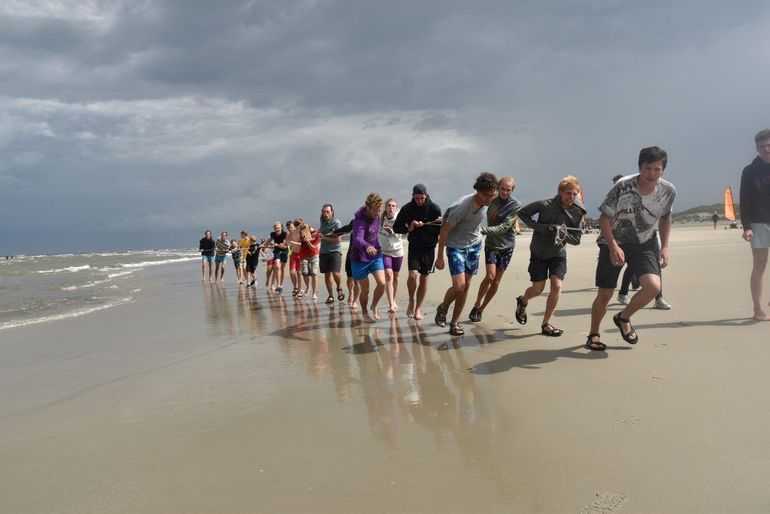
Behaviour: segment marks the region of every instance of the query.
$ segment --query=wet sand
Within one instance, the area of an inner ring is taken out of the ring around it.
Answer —
[[[160,513],[299,512],[359,513],[412,512],[593,512],[652,513],[770,512],[770,432],[765,428],[770,420],[769,323],[752,323],[748,283],[750,252],[736,230],[676,226],[671,239],[671,265],[664,272],[664,288],[673,311],[646,309],[633,318],[641,340],[634,348],[623,342],[609,317],[620,308],[613,302],[602,329],[607,353],[585,351],[597,250],[591,235],[569,253],[569,269],[555,324],[566,331],[560,339],[538,333],[545,297],[531,301],[527,326],[513,323],[514,298],[527,286],[528,237],[522,237],[500,291],[479,324],[465,323],[466,336],[454,339],[432,323],[432,314],[450,280],[446,271],[432,274],[425,321],[406,320],[403,280],[398,315],[367,326],[342,305],[333,306],[239,288],[231,281],[223,286],[200,286],[198,264],[159,267],[146,273],[154,282],[147,296],[137,302],[75,319],[0,332],[0,500],[3,512],[156,512]]]

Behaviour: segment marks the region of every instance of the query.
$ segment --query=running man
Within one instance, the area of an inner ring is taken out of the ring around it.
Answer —
[[[470,322],[481,322],[483,311],[496,294],[501,280],[508,266],[515,247],[515,224],[521,203],[511,195],[516,186],[513,177],[506,176],[501,178],[498,184],[498,197],[492,201],[487,211],[487,227],[481,227],[481,234],[486,236],[484,247],[484,255],[486,267],[486,274],[480,285],[476,301],[469,315]]]
[[[517,305],[515,315],[517,322],[523,325],[527,323],[526,309],[530,301],[540,295],[545,288],[546,280],[551,283],[541,326],[541,333],[546,336],[557,337],[563,335],[563,330],[554,327],[550,322],[559,301],[564,279],[567,271],[567,255],[565,243],[576,245],[580,244],[582,232],[581,226],[586,210],[578,201],[580,185],[576,177],[567,175],[558,183],[557,194],[554,198],[531,203],[521,208],[518,217],[534,231],[530,246],[530,261],[528,269],[532,284],[522,295],[516,298]],[[534,214],[538,216],[537,221],[533,219]],[[562,225],[566,230],[560,229]]]
[[[432,270],[435,258],[435,250],[440,230],[441,219],[441,208],[431,200],[424,185],[418,183],[413,187],[412,200],[403,206],[400,210],[393,225],[394,232],[398,234],[408,234],[408,263],[409,275],[407,280],[408,300],[406,315],[417,320],[424,319],[421,309],[427,290],[428,278]]]
[[[755,137],[755,142],[758,155],[742,172],[740,191],[740,206],[743,229],[742,237],[751,244],[753,263],[750,279],[750,288],[754,311],[753,318],[758,321],[770,321],[770,318],[762,307],[761,300],[763,289],[763,277],[767,264],[770,245],[770,129],[763,129]]]
[[[204,232],[204,236],[199,243],[199,251],[201,252],[202,260],[202,282],[206,283],[206,271],[208,271],[208,281],[212,282],[212,266],[214,258],[216,243],[212,237],[212,233],[209,229]]]
[[[334,304],[333,287],[332,279],[336,285],[337,299],[341,302],[344,300],[345,296],[341,287],[341,276],[342,254],[341,235],[334,232],[342,227],[341,222],[335,218],[333,205],[327,203],[322,206],[319,229],[321,236],[319,259],[320,272],[323,274],[328,295],[326,301],[327,304]]]
[[[445,266],[443,251],[446,247],[447,257],[452,284],[448,289],[441,304],[436,308],[435,323],[443,328],[446,324],[448,311],[451,304],[455,303],[450,323],[449,335],[458,336],[463,335],[464,331],[459,321],[467,296],[472,277],[477,273],[481,249],[481,237],[480,226],[487,214],[487,208],[497,196],[498,180],[492,173],[482,172],[477,178],[473,186],[475,193],[462,197],[449,206],[444,216],[438,243],[438,254],[436,258],[436,269],[443,270]]]
[[[591,326],[585,346],[590,350],[603,351],[607,349],[599,333],[601,323],[613,294],[621,268],[626,263],[638,278],[641,287],[626,307],[612,318],[623,339],[630,344],[636,344],[640,338],[631,323],[631,317],[639,310],[651,302],[661,290],[660,269],[667,266],[669,258],[668,246],[671,227],[671,213],[676,191],[674,185],[661,178],[667,165],[667,152],[656,146],[643,148],[640,152],[638,162],[639,173],[619,180],[609,192],[599,209],[601,213],[600,218],[599,257],[596,270],[596,285],[599,289],[592,305]],[[659,254],[656,252],[655,229],[657,223],[659,228],[660,242]]]
[[[215,270],[214,275],[215,281],[224,282],[224,274],[227,254],[230,252],[231,244],[228,238],[227,232],[222,231],[215,245]]]

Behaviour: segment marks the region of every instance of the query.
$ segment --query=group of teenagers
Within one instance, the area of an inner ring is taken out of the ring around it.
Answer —
[[[342,226],[330,204],[324,204],[317,229],[297,219],[287,224],[287,231],[277,221],[269,238],[257,242],[255,237],[242,234],[249,242],[228,242],[231,254],[233,247],[252,256],[272,249],[272,258],[268,260],[268,288],[280,293],[287,260],[295,296],[311,295],[316,300],[317,274],[324,274],[329,303],[345,299],[341,286],[342,236],[349,233],[350,241],[345,259],[349,307],[360,310],[366,322],[380,319],[378,304],[386,295],[390,314],[397,311],[396,297],[403,260],[406,254],[408,301],[406,316],[420,321],[430,273],[448,267],[452,281],[435,313],[434,322],[456,337],[465,333],[460,321],[473,276],[477,274],[482,256],[487,269],[468,317],[471,322],[481,322],[484,310],[495,295],[514,251],[517,218],[533,230],[528,268],[531,284],[516,300],[515,320],[522,325],[528,323],[528,305],[550,285],[541,326],[541,334],[557,338],[564,332],[550,323],[559,301],[567,269],[566,244],[580,245],[587,212],[579,200],[580,184],[574,175],[559,180],[556,196],[523,205],[511,195],[517,185],[512,177],[497,178],[491,172],[482,172],[473,183],[473,192],[458,199],[443,211],[430,197],[424,184],[414,184],[411,200],[400,208],[393,198],[384,201],[378,193],[370,193],[349,224]],[[661,269],[668,265],[672,207],[677,193],[673,184],[662,178],[668,162],[667,153],[658,146],[642,148],[638,157],[638,173],[613,178],[614,184],[599,207],[599,253],[594,280],[598,290],[591,309],[590,329],[584,347],[596,351],[606,350],[599,330],[624,265],[628,281],[635,280],[639,290],[629,298],[622,290],[618,300],[624,307],[611,319],[625,341],[634,345],[640,339],[630,320],[634,314],[654,300],[661,301]],[[756,300],[761,294],[761,278],[770,242],[770,130],[760,132],[755,139],[759,156],[744,172],[741,196],[745,239],[751,242],[755,258],[751,281],[756,320],[769,319]],[[255,267],[246,256],[245,275],[239,275],[239,280],[253,286]],[[227,255],[225,243],[214,242],[214,259],[223,262],[221,254]],[[205,266],[211,235],[200,241]],[[409,250],[405,253],[402,237],[406,236]],[[753,192],[743,194],[744,182]],[[370,297],[370,274],[375,285]],[[219,240],[228,241],[224,232]]]

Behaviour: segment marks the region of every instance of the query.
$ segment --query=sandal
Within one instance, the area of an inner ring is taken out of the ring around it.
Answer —
[[[515,314],[515,318],[518,323],[523,325],[527,323],[527,316],[526,309],[527,305],[523,301],[523,295],[516,298],[517,305]]]
[[[554,327],[549,323],[544,323],[541,327],[541,334],[552,337],[558,337],[563,334],[563,330]]]
[[[600,338],[600,333],[590,333],[587,338],[585,345],[586,348],[595,351],[606,351],[606,345],[599,340],[597,341],[591,340],[595,337]]]
[[[633,345],[637,343],[639,339],[638,335],[635,330],[630,324],[630,319],[627,319],[620,316],[620,313],[618,313],[612,318],[614,323],[618,328],[620,332],[622,338],[628,343]],[[627,332],[624,332],[622,325],[624,323],[628,323],[630,328]]]
[[[334,299],[332,295],[329,295],[326,300],[325,303],[328,304],[334,303]]]
[[[464,331],[461,324],[459,323],[452,323],[450,326],[449,334],[453,336],[459,336],[464,335]]]
[[[296,289],[293,289],[292,292],[292,296],[295,297],[297,296],[298,292]]]
[[[440,327],[446,327],[446,316],[448,311],[443,308],[441,304],[436,308],[436,313],[434,319],[435,323]]]
[[[339,301],[343,301],[345,298],[345,296],[342,288],[337,288],[337,292],[338,294],[337,298]],[[331,299],[331,296],[330,297]]]
[[[296,296],[297,298],[301,298],[304,297],[305,294],[304,293],[302,290],[298,290]]]

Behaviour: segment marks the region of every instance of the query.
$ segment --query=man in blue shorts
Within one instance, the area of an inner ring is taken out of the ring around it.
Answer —
[[[230,251],[231,247],[227,232],[221,232],[220,237],[216,240],[215,247],[215,269],[214,273],[215,281],[223,282],[227,255]]]
[[[201,239],[199,243],[199,251],[201,252],[202,260],[202,282],[206,282],[206,270],[208,270],[208,281],[211,282],[212,278],[212,266],[214,258],[215,242],[212,237],[212,233],[210,230],[206,230],[204,234],[204,238]]]
[[[768,250],[770,246],[770,129],[766,129],[759,132],[755,137],[756,148],[758,155],[750,165],[745,168],[742,173],[740,191],[740,202],[741,218],[743,225],[743,238],[751,243],[753,263],[750,281],[750,286],[754,312],[753,318],[758,321],[770,321],[770,317],[764,310],[761,303],[763,275],[768,261]]]
[[[444,253],[445,247],[452,283],[446,293],[443,302],[436,308],[435,323],[442,327],[446,326],[448,309],[451,304],[455,304],[450,323],[449,334],[454,335],[463,335],[464,331],[459,321],[467,296],[472,277],[477,273],[481,250],[481,235],[480,226],[486,216],[487,208],[497,196],[498,181],[493,173],[483,172],[477,177],[474,185],[475,193],[462,197],[449,206],[444,216],[439,237],[436,261],[436,269],[443,270],[445,266]]]
[[[599,257],[596,270],[596,285],[599,289],[592,306],[591,317],[591,326],[585,346],[590,350],[605,351],[607,346],[601,341],[599,331],[600,325],[614,292],[622,266],[626,264],[638,278],[641,288],[631,299],[629,304],[612,318],[623,339],[630,344],[636,344],[639,338],[631,323],[631,316],[655,299],[661,288],[660,272],[668,263],[668,248],[671,225],[671,213],[676,191],[674,185],[661,178],[667,165],[667,152],[656,146],[641,149],[638,160],[639,173],[619,180],[612,188],[599,208],[601,214],[599,219],[601,234],[597,241],[599,245]],[[656,254],[656,243],[654,239],[656,223],[659,229],[660,243],[659,254]]]

